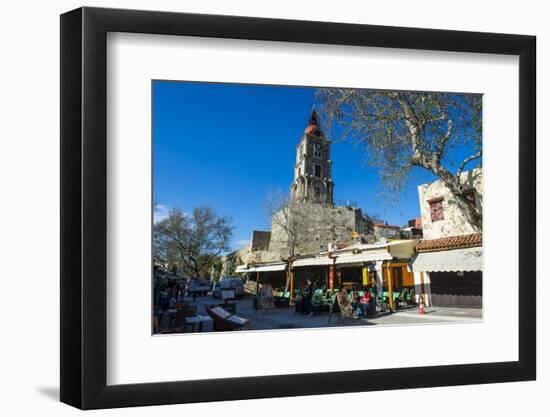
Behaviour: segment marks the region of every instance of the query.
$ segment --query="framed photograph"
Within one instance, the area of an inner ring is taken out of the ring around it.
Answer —
[[[83,409],[214,401],[534,380],[536,375],[535,37],[530,36],[240,17],[93,8],[81,8],[61,15],[61,401]]]

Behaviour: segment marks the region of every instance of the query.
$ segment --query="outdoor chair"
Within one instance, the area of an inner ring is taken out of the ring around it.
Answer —
[[[223,302],[225,303],[213,304],[208,307],[211,309],[217,307],[221,307],[226,310],[232,314],[236,314],[236,303],[235,303]]]
[[[393,303],[395,308],[398,309],[399,309],[400,305],[399,306],[399,301],[401,296],[401,292],[397,291],[394,291],[393,294]]]
[[[206,309],[207,313],[213,320],[213,324],[215,332],[216,331],[248,330],[250,320],[230,313],[230,312],[219,306],[214,307]]]
[[[409,287],[404,287],[403,290],[399,299],[400,302],[406,306],[413,304],[414,297],[413,295],[414,291],[413,289]]]
[[[277,289],[273,291],[274,305],[278,308],[284,308],[289,307],[290,297],[290,292],[288,291],[284,291],[284,288],[280,288],[282,289]]]
[[[300,289],[296,289],[293,291],[294,297],[293,296],[294,301],[295,313],[302,313],[303,307],[303,293]]]
[[[325,297],[325,296],[322,290],[319,289],[314,292],[311,302],[312,306],[312,312],[315,314],[319,314],[323,312],[330,312],[330,307],[332,300],[329,296],[329,298]]]
[[[412,305],[416,305],[415,297],[415,293],[414,289],[411,289],[408,294],[407,299],[407,304]]]
[[[380,311],[383,312],[387,311],[388,307],[388,298],[383,295],[377,297],[377,304],[380,308]]]

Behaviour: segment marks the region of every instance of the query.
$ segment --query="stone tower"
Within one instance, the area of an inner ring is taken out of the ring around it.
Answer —
[[[294,180],[291,185],[291,196],[294,201],[303,202],[318,203],[333,206],[333,194],[334,184],[332,180],[332,163],[330,159],[330,143],[322,131],[320,125],[319,116],[314,109],[310,116],[308,124],[300,141],[297,146],[296,157],[296,161],[294,169]]]

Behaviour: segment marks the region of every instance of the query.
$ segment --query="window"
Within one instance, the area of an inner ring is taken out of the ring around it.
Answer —
[[[314,146],[314,156],[317,158],[321,158],[322,156],[322,151],[321,144],[319,143],[315,143]]]
[[[463,195],[466,199],[467,200],[470,207],[474,209],[476,208],[476,198],[475,191],[473,190],[469,190],[465,192],[464,191]]]
[[[438,221],[444,219],[443,212],[443,204],[442,206],[443,199],[439,199],[437,200],[433,200],[429,202],[430,206],[430,214],[432,222]]]
[[[314,172],[315,177],[321,177],[321,166],[319,165],[315,165],[314,168],[315,171]]]

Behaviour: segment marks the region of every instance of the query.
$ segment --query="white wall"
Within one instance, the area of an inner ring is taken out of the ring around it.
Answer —
[[[3,2],[0,43],[3,56],[0,67],[2,75],[1,104],[2,125],[0,163],[2,199],[0,221],[2,301],[0,305],[2,321],[2,339],[0,358],[2,401],[0,407],[3,415],[77,415],[76,410],[57,403],[58,384],[59,236],[58,142],[59,99],[59,13],[82,5],[81,1],[42,2],[29,0],[25,2]],[[319,20],[533,34],[538,35],[539,119],[543,108],[547,111],[550,92],[548,80],[540,81],[540,74],[548,71],[550,30],[542,2],[531,0],[519,1],[481,2],[474,0],[447,3],[444,7],[439,0],[424,1],[362,2],[343,0],[338,2],[306,1],[205,0],[197,1],[158,0],[88,1],[86,5]],[[407,409],[418,410],[421,403],[423,416],[450,416],[481,415],[516,416],[541,411],[537,415],[548,413],[546,402],[550,373],[547,357],[540,352],[549,352],[549,309],[539,309],[539,382],[535,382],[368,393],[178,406],[102,411],[93,415],[157,415],[161,413],[239,416],[270,416],[312,412],[316,415],[366,414],[378,415],[387,414],[389,403],[407,404]],[[542,155],[550,151],[549,143],[540,139],[550,135],[548,127],[540,122],[539,127],[539,213],[550,210],[548,193],[542,194],[542,185],[550,173],[549,165],[541,166]],[[548,235],[550,231],[548,218],[539,217],[539,235]],[[550,292],[550,284],[540,276],[539,295]],[[549,246],[540,241],[539,254]]]
[[[422,184],[417,187],[418,191],[422,222],[423,237],[426,239],[435,239],[452,236],[471,234],[477,232],[474,228],[468,221],[457,205],[456,198],[440,179],[431,183]],[[461,173],[461,180],[466,190],[471,189],[475,189],[476,207],[483,209],[483,174],[480,168]],[[443,219],[436,221],[431,220],[430,202],[440,198],[442,199],[443,213]]]

